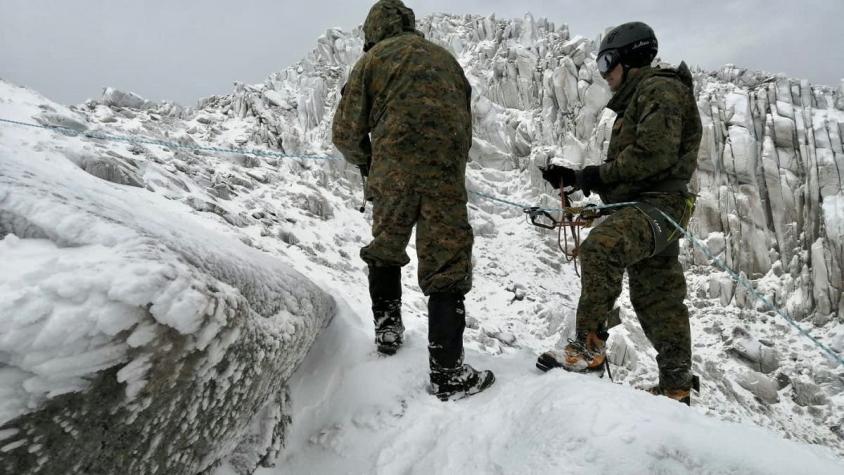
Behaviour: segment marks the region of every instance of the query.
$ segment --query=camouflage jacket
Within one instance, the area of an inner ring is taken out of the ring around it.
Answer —
[[[684,192],[697,166],[697,157],[702,134],[701,120],[693,92],[692,75],[683,62],[678,69],[641,68],[638,73],[628,78],[606,106],[618,114],[613,126],[606,162],[600,166],[600,177],[604,185],[597,190],[604,202],[609,203],[639,199],[642,192]]]
[[[332,125],[332,141],[348,162],[357,165],[371,163],[368,195],[412,189],[422,192],[444,193],[452,191],[465,196],[464,174],[472,139],[471,110],[471,88],[458,62],[447,50],[428,41],[416,31],[413,12],[397,0],[382,0],[373,6],[364,25],[365,53],[351,71]]]

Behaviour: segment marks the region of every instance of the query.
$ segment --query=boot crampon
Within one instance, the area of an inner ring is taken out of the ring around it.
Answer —
[[[431,383],[431,392],[442,401],[453,400],[457,400],[480,392],[491,386],[495,380],[494,374],[488,370],[483,370],[479,371],[467,364],[461,364],[454,368],[443,368],[439,367],[431,369],[430,379]]]
[[[537,368],[543,371],[547,371],[554,368],[561,368],[567,371],[583,373],[603,372],[606,360],[606,340],[608,336],[606,332],[591,331],[570,341],[563,350],[551,350],[540,355],[536,363]]]

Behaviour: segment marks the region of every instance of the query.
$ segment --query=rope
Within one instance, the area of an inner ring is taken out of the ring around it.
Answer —
[[[802,327],[791,317],[757,292],[749,281],[728,266],[722,261],[711,253],[708,248],[682,226],[664,212],[659,210],[663,217],[696,247],[702,251],[711,262],[724,271],[738,284],[748,290],[754,299],[760,301],[768,308],[773,311],[835,361],[844,366],[844,358],[833,350],[818,340]],[[578,213],[586,208],[580,207],[565,207],[559,208],[539,208],[538,211],[573,213]],[[591,207],[596,210],[619,208],[639,204],[636,202],[624,202]],[[487,197],[496,201],[525,209],[522,205],[487,196],[479,193],[474,193],[483,197]]]
[[[474,195],[484,198],[491,201],[522,209],[522,210],[530,208],[529,206],[499,198],[488,194],[472,190],[468,190],[468,193]],[[552,209],[548,211],[562,211],[564,210],[558,209]]]
[[[190,145],[138,136],[126,136],[104,133],[78,130],[64,126],[35,124],[0,118],[0,122],[18,126],[54,130],[69,136],[83,136],[91,139],[129,143],[154,145],[172,149],[179,149],[229,154],[250,155],[258,157],[268,157],[284,159],[338,160],[337,157],[318,155],[300,156],[267,150]],[[734,281],[749,291],[754,299],[760,301],[786,321],[800,333],[833,359],[844,367],[844,358],[818,340],[789,316],[756,291],[750,283],[716,257],[688,231],[667,214],[659,210],[663,217],[679,231],[683,236],[704,253],[711,262],[729,274]],[[468,190],[469,193],[491,201],[525,210],[531,207],[501,198],[482,192]],[[562,208],[537,208],[538,211],[557,212],[578,214],[585,208],[565,206],[564,202]],[[624,202],[590,207],[595,210],[619,208],[639,204],[635,202]]]
[[[0,118],[0,122],[26,127],[54,130],[69,136],[82,136],[87,138],[99,140],[161,146],[165,148],[231,154],[287,159],[295,158],[309,160],[339,160],[335,157],[318,155],[292,155],[280,152],[256,149],[236,148],[225,148],[210,146],[191,145],[139,136],[127,136],[88,131],[82,131],[66,126],[35,124]]]
[[[819,348],[840,364],[844,366],[844,357],[843,357],[821,342],[804,329],[792,318],[773,304],[766,298],[757,292],[749,281],[730,268],[722,261],[711,253],[708,248],[704,245],[665,212],[659,210],[663,217],[686,237],[693,245],[699,249],[718,267],[727,272],[734,281],[749,291],[753,298],[763,303],[785,320],[801,334],[810,340]]]
[[[581,218],[581,214],[570,211],[572,209],[571,202],[568,195],[564,190],[566,186],[561,176],[558,189],[559,189],[561,208],[568,210],[563,213],[563,220],[559,223],[558,230],[558,247],[565,257],[567,261],[572,263],[575,273],[579,277],[581,277],[577,261],[580,247],[580,229],[587,224]],[[568,234],[569,230],[571,231],[573,243],[572,251],[568,251]],[[578,219],[573,219],[576,213]]]

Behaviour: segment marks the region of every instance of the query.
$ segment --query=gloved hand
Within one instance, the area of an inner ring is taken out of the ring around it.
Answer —
[[[585,197],[588,197],[593,190],[600,187],[603,183],[600,176],[599,166],[591,165],[576,172],[575,181],[577,188],[581,189]]]
[[[574,170],[564,166],[549,164],[546,168],[540,167],[543,179],[550,183],[554,189],[559,189],[561,178],[565,186],[576,186],[576,173]]]
[[[371,163],[371,161],[366,162],[368,163],[362,165],[358,165],[358,167],[363,178],[368,178],[369,171]]]

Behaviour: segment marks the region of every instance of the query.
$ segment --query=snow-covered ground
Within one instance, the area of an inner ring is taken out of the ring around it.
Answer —
[[[634,389],[656,381],[653,351],[646,343],[622,295],[624,325],[613,330],[610,349],[618,384],[557,372],[541,375],[534,368],[535,355],[550,346],[563,344],[570,333],[579,287],[572,266],[563,264],[554,234],[528,225],[521,211],[474,196],[469,211],[476,232],[475,287],[468,297],[467,362],[495,370],[499,379],[489,392],[464,401],[443,404],[426,393],[427,377],[425,299],[415,285],[415,262],[404,269],[404,313],[408,331],[407,346],[393,358],[376,357],[371,341],[365,269],[356,252],[368,239],[370,214],[359,214],[360,187],[352,171],[339,162],[251,160],[73,138],[46,131],[31,132],[6,126],[0,129],[0,142],[27,156],[78,163],[78,156],[132,158],[147,189],[151,207],[166,206],[168,212],[223,232],[261,252],[269,262],[278,260],[301,272],[340,302],[341,312],[310,353],[291,383],[293,426],[274,470],[286,473],[446,473],[603,472],[788,473],[814,469],[839,472],[844,463],[826,448],[805,445],[810,441],[836,448],[828,427],[818,427],[806,411],[841,419],[840,393],[819,392],[823,405],[802,406],[791,400],[792,382],[773,390],[779,402],[762,402],[738,382],[746,364],[730,356],[736,340],[735,328],[744,327],[790,353],[783,366],[798,382],[801,365],[823,366],[823,358],[785,326],[765,314],[721,306],[707,295],[712,269],[699,267],[689,273],[696,368],[705,387],[690,409]],[[144,111],[101,124],[95,118],[111,112],[100,105],[93,115],[77,115],[27,91],[3,83],[7,99],[0,111],[14,120],[33,120],[9,105],[22,100],[41,102],[62,117],[72,116],[92,127],[120,133],[143,131],[161,138],[178,139],[191,124],[172,119],[160,127],[148,118],[156,112]],[[468,183],[472,188],[528,204],[537,201],[524,172],[486,169],[475,163],[470,166]],[[9,235],[1,243],[6,247],[37,249],[38,242]],[[231,192],[227,200],[209,193],[222,183]],[[247,121],[226,122],[227,133],[250,126]],[[836,368],[828,366],[832,385]],[[218,473],[234,470],[229,462]],[[805,442],[785,442],[783,435]],[[27,266],[41,259],[33,254]]]
[[[715,473],[772,474],[841,472],[844,464],[828,450],[787,441],[770,432],[752,426],[722,422],[674,402],[599,379],[556,371],[544,374],[533,368],[535,353],[524,349],[497,356],[471,350],[466,357],[478,366],[494,370],[499,378],[493,388],[473,398],[445,404],[427,394],[425,326],[417,319],[410,327],[408,343],[394,358],[377,357],[372,350],[369,325],[355,309],[345,307],[331,327],[325,331],[292,382],[293,430],[276,468],[257,471],[264,475],[287,473],[316,474],[431,474],[476,473],[524,474],[533,473]]]
[[[334,300],[290,266],[246,245],[225,220],[215,221],[192,215],[193,207],[142,187],[140,177],[132,185],[110,182],[84,171],[87,163],[102,163],[115,152],[84,139],[33,128],[2,129],[0,136],[0,395],[0,473],[36,473],[34,466],[63,466],[71,473],[86,472],[93,459],[99,473],[144,472],[154,466],[172,474],[185,465],[201,469],[232,451],[257,413],[277,402],[286,381],[334,313]],[[0,82],[0,117],[29,120],[49,110],[51,119],[82,124],[86,119],[31,92]],[[127,169],[141,177],[143,168],[157,176],[168,173],[146,162]],[[185,450],[168,442],[200,438],[217,435]],[[112,452],[122,449],[135,454],[129,465]],[[114,181],[123,181],[115,172],[107,174]],[[86,435],[68,443],[78,432]]]
[[[531,227],[520,210],[473,195],[468,206],[476,236],[474,289],[467,297],[467,362],[496,372],[498,381],[486,394],[446,405],[427,395],[426,300],[415,284],[416,262],[403,269],[407,345],[393,358],[376,357],[371,339],[365,269],[357,250],[368,241],[371,215],[357,212],[362,195],[356,169],[338,161],[264,158],[99,141],[0,124],[0,168],[28,171],[13,183],[0,181],[0,224],[8,206],[77,236],[100,236],[82,250],[49,243],[25,222],[13,223],[19,237],[0,226],[0,292],[0,424],[61,394],[84,389],[88,376],[105,367],[130,361],[125,349],[75,358],[134,325],[123,290],[151,282],[155,268],[135,280],[131,261],[117,250],[134,249],[122,236],[142,236],[200,259],[215,254],[215,264],[199,279],[241,282],[241,290],[227,289],[261,308],[272,309],[273,294],[259,291],[267,273],[290,267],[337,300],[341,310],[290,381],[292,423],[285,447],[275,459],[271,425],[253,421],[255,446],[249,464],[268,454],[266,473],[832,473],[844,472],[844,370],[769,311],[754,308],[726,276],[707,266],[691,266],[687,274],[694,346],[694,367],[704,385],[690,409],[634,389],[656,383],[654,352],[639,328],[625,294],[620,298],[622,325],[611,330],[610,353],[617,384],[559,372],[540,374],[533,367],[538,352],[563,344],[570,335],[580,284],[557,250],[556,233]],[[546,79],[532,77],[535,56],[549,54],[544,41],[535,41],[537,25],[512,21],[502,34],[495,19],[438,17],[425,23],[429,33],[459,49],[475,84],[476,143],[466,182],[471,189],[525,204],[553,205],[529,163],[561,151],[547,146],[565,134],[565,156],[581,161],[597,157],[609,117],[589,108],[601,101],[600,83],[578,77],[594,73],[587,40],[577,37],[563,44],[554,73],[565,87],[544,98],[545,107],[576,110],[594,132],[565,129],[574,116],[561,114],[544,123],[532,108]],[[112,89],[100,100],[68,109],[33,92],[0,80],[0,118],[54,124],[123,135],[137,134],[187,145],[284,145],[288,151],[329,152],[326,127],[345,67],[359,52],[359,39],[331,29],[311,59],[252,87],[238,84],[233,95],[208,98],[195,110],[152,104]],[[832,193],[823,200],[826,243],[818,249],[813,270],[804,265],[806,251],[790,264],[776,264],[756,285],[765,295],[787,294],[789,307],[800,308],[813,299],[805,282],[835,274],[836,260],[819,267],[842,232],[842,202]],[[55,303],[33,329],[9,324],[23,313],[11,303],[21,285],[29,286],[28,303],[43,305],[38,290],[65,296],[74,313]],[[739,223],[742,233],[708,233],[707,246],[722,257],[743,238],[765,255],[770,235]],[[72,188],[68,208],[52,209],[10,190],[25,183],[48,194],[53,183]],[[197,325],[197,300],[156,312],[159,323],[189,332]],[[837,351],[844,351],[844,326],[821,320],[812,331]],[[123,367],[129,396],[144,386],[143,364]],[[79,222],[71,207],[74,199],[92,208],[102,221]],[[702,229],[722,221],[717,198],[708,197],[712,214],[698,213]],[[243,457],[225,461],[218,474],[244,470]],[[181,262],[195,260],[166,254],[164,262],[190,275]],[[507,68],[509,79],[492,79],[492,62]],[[829,110],[823,127],[840,123],[840,111]],[[719,88],[739,89],[704,77],[712,94]],[[0,430],[0,459],[9,446],[3,441],[15,433]],[[99,229],[138,229],[144,232],[98,233]],[[732,192],[727,181],[716,183],[724,197]],[[747,103],[733,97],[731,115]],[[831,93],[818,88],[818,104]],[[481,41],[463,41],[480,31]],[[578,96],[591,98],[581,110]],[[34,371],[48,380],[31,379]]]

